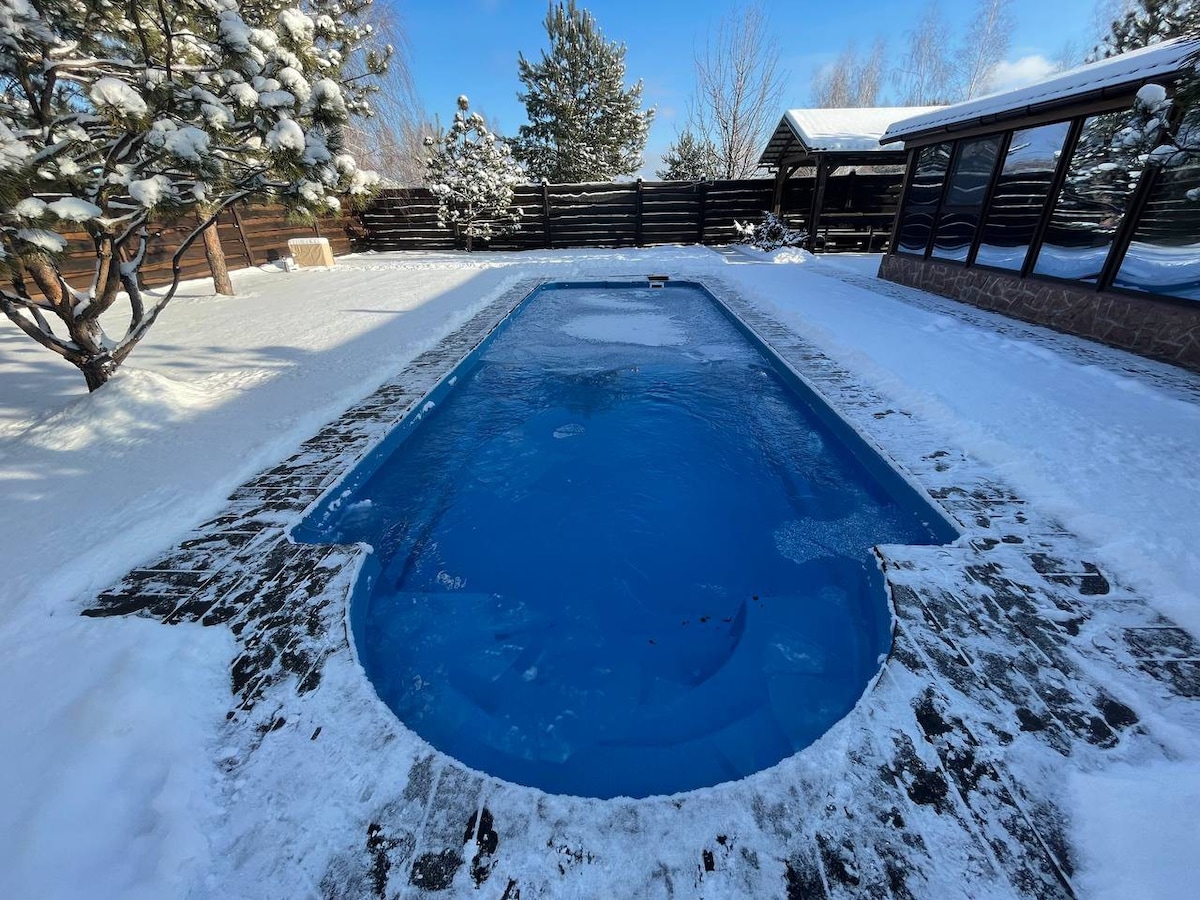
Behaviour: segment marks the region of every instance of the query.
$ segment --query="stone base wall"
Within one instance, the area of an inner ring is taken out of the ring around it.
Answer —
[[[1020,277],[1013,274],[950,264],[893,253],[884,255],[879,272],[881,278],[1087,338],[1200,372],[1200,302],[1188,304],[1110,292],[1098,292],[1084,286]]]

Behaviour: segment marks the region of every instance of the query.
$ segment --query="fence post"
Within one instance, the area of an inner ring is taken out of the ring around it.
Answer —
[[[635,246],[641,247],[643,243],[642,236],[643,180],[639,177],[636,182],[635,209]]]
[[[698,223],[698,244],[703,245],[705,240],[706,212],[706,205],[708,189],[708,182],[701,182],[699,186]]]
[[[251,267],[255,265],[254,254],[236,205],[231,205],[229,208],[232,214],[234,224],[244,250],[247,261],[247,266]]]
[[[542,193],[543,209],[545,246],[547,249],[551,248],[552,244],[550,215],[549,186],[547,181],[543,178],[542,185]]]

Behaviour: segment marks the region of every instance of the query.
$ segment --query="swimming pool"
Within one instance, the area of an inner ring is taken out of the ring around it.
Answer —
[[[484,772],[552,792],[601,797],[669,794],[743,777],[777,762],[814,741],[854,706],[890,649],[890,612],[870,548],[879,543],[940,544],[957,536],[947,523],[701,286],[671,282],[661,290],[643,284],[547,284],[534,293],[295,532],[304,541],[368,542],[375,550],[371,571],[360,583],[351,617],[360,659],[379,695],[403,722],[439,749]]]

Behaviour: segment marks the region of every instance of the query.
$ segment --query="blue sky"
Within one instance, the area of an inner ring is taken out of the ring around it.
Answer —
[[[463,93],[506,134],[513,134],[525,120],[516,65],[518,50],[536,60],[547,43],[544,30],[545,0],[379,0],[394,5],[408,34],[417,89],[426,108],[446,119],[453,111],[454,98]],[[709,27],[738,5],[731,0],[586,0],[580,4],[591,11],[607,38],[627,44],[627,76],[644,81],[644,102],[658,110],[647,148],[648,169],[652,169],[681,124],[692,87],[693,47],[702,44]],[[863,50],[880,36],[898,56],[911,18],[922,8],[923,1],[873,0],[765,0],[767,16],[780,35],[787,78],[783,108],[809,106],[812,75],[838,55],[852,35]],[[1057,58],[1068,44],[1084,50],[1094,39],[1095,0],[1011,0],[1017,24],[1009,57],[1014,82],[1039,70],[1045,60]],[[952,42],[963,32],[976,4],[971,0],[941,0],[940,7],[951,28],[947,39]]]

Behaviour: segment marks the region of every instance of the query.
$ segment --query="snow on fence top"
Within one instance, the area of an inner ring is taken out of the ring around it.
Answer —
[[[812,152],[847,151],[879,151],[881,138],[890,126],[902,119],[936,112],[943,107],[877,107],[873,108],[825,108],[788,110],[784,118],[798,139]]]
[[[1200,41],[1181,38],[1156,44],[1072,69],[1027,87],[995,93],[894,122],[881,137],[885,144],[940,130],[948,131],[968,123],[981,123],[1019,117],[1043,111],[1071,100],[1098,95],[1104,97],[1121,93],[1142,82],[1173,75],[1185,69],[1189,57],[1200,49]]]

